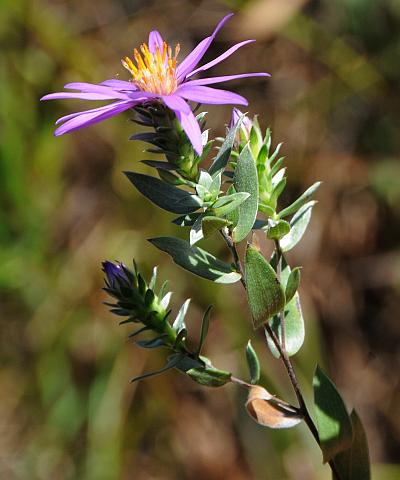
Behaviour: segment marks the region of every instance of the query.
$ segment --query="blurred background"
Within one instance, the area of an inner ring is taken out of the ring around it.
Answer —
[[[257,71],[271,72],[272,78],[236,82],[231,88],[250,99],[249,113],[259,113],[262,126],[271,126],[275,145],[283,140],[289,175],[288,202],[317,179],[324,181],[307,235],[289,256],[292,264],[304,265],[301,290],[307,333],[305,345],[295,360],[308,400],[311,378],[317,361],[329,371],[351,408],[355,405],[366,426],[376,480],[400,479],[400,387],[399,383],[400,297],[400,165],[399,160],[400,4],[399,0],[219,0],[78,0],[2,0],[0,4],[0,203],[1,370],[0,375],[0,479],[112,479],[159,480],[329,479],[329,474],[308,431],[302,425],[289,431],[270,431],[255,424],[244,411],[244,393],[233,385],[214,390],[203,388],[176,372],[131,385],[129,378],[164,365],[164,354],[140,350],[126,339],[130,327],[120,326],[103,304],[101,261],[105,259],[137,260],[146,274],[158,263],[162,279],[169,278],[175,305],[192,296],[189,329],[196,339],[202,312],[210,302],[215,306],[206,352],[216,365],[247,377],[244,350],[248,338],[254,338],[240,285],[220,286],[187,274],[146,241],[146,237],[178,233],[171,216],[139,197],[121,172],[128,169],[147,172],[139,160],[147,157],[140,142],[128,142],[128,137],[138,129],[126,114],[64,137],[53,138],[54,120],[88,105],[78,101],[39,103],[38,99],[72,81],[98,82],[117,75],[128,78],[119,62],[156,27],[171,44],[182,44],[181,58],[211,31],[229,10],[238,13],[220,33],[205,59],[212,59],[236,41],[255,37],[257,41],[212,70],[212,75]],[[263,383],[274,392],[294,400],[284,373],[259,340],[253,342],[264,365]],[[230,107],[210,107],[209,126],[219,136],[230,119]],[[215,240],[213,250],[222,258],[228,258],[224,247]]]

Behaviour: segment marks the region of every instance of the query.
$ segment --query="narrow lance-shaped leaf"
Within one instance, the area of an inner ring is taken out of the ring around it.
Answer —
[[[184,355],[182,354],[176,354],[171,356],[168,360],[166,365],[162,368],[156,371],[150,372],[144,374],[131,379],[131,382],[139,381],[153,376],[159,375],[175,367],[182,359]]]
[[[229,160],[234,142],[240,128],[242,122],[245,115],[243,115],[237,122],[229,131],[214,160],[209,170],[210,175],[214,176],[218,171],[223,170],[226,166]]]
[[[250,340],[249,340],[246,347],[246,358],[249,369],[251,382],[253,384],[257,384],[260,378],[260,365],[257,354],[256,353],[252,345]]]
[[[202,385],[212,387],[220,387],[231,381],[231,373],[226,371],[216,369],[213,367],[205,367],[203,368],[194,368],[187,371],[186,374],[193,380]]]
[[[279,215],[282,219],[283,218],[294,213],[307,202],[319,187],[321,184],[321,182],[316,182],[311,186],[297,199],[290,205],[281,211],[280,210]]]
[[[353,441],[350,448],[338,454],[334,458],[334,463],[338,472],[339,472],[341,480],[370,480],[371,476],[368,444],[366,435],[361,421],[355,410],[353,410],[350,416],[353,430]]]
[[[145,331],[150,330],[150,328],[146,326],[144,326],[133,332],[128,335],[130,339],[136,336]]]
[[[158,267],[156,265],[153,269],[152,275],[151,279],[149,283],[149,288],[150,290],[154,290],[156,285],[157,275],[158,271]]]
[[[157,178],[134,172],[125,172],[126,175],[131,182],[137,189],[142,194],[156,205],[163,209],[173,213],[184,214],[193,212],[198,209],[199,209],[202,203],[198,197],[165,182]]]
[[[238,221],[232,233],[232,238],[234,242],[239,242],[247,236],[253,227],[257,215],[258,207],[258,177],[256,165],[248,143],[242,151],[239,157],[235,171],[234,182],[235,190],[238,192],[247,192],[251,196],[238,207]]]
[[[294,296],[298,289],[300,283],[301,271],[300,267],[295,267],[290,273],[288,278],[287,280],[285,292],[286,302],[288,303]]]
[[[250,194],[247,192],[239,192],[235,193],[221,197],[211,206],[212,210],[215,215],[223,216],[228,214],[234,210],[240,205],[242,204],[249,198]]]
[[[282,287],[273,268],[258,250],[249,244],[246,251],[245,263],[246,269],[246,278],[247,292],[249,304],[252,314],[254,328],[257,328],[278,312],[282,310],[285,304],[285,295]]]
[[[321,369],[318,365],[313,380],[314,398],[316,418],[321,450],[322,450],[324,463],[329,461],[335,457],[338,453],[343,452],[351,447],[353,439],[353,435],[352,424],[344,403],[334,384]]]
[[[303,205],[296,213],[292,218],[290,222],[290,231],[286,235],[281,238],[280,243],[281,248],[284,253],[292,249],[300,241],[304,234],[309,223],[311,216],[313,207],[316,203],[316,201],[310,201]]]
[[[305,334],[304,322],[301,308],[300,299],[298,292],[295,292],[293,298],[289,301],[286,304],[283,311],[285,320],[285,345],[288,356],[291,356],[298,352],[304,342]],[[269,322],[272,329],[280,341],[282,342],[281,315],[275,315]],[[282,259],[281,278],[282,287],[286,288],[291,271],[284,258]],[[281,357],[278,350],[277,350],[273,341],[267,335],[267,342],[272,354],[277,358]],[[275,253],[271,259],[273,265],[276,261],[276,256]],[[291,294],[289,289],[289,294]]]
[[[137,345],[143,348],[146,348],[151,349],[160,347],[165,345],[165,341],[167,337],[166,333],[161,335],[151,340],[141,340],[136,342]]]
[[[148,240],[159,249],[169,254],[175,263],[192,273],[217,283],[234,283],[240,280],[240,274],[232,269],[232,266],[218,259],[208,252],[197,247],[191,245],[184,240],[172,237],[159,237]]]
[[[185,318],[191,299],[187,299],[183,304],[180,309],[172,326],[173,329],[178,333],[182,330],[186,328],[185,322]]]
[[[199,356],[201,352],[203,346],[207,335],[208,333],[210,317],[211,309],[212,309],[212,305],[210,305],[207,309],[203,317],[201,327],[200,337],[198,347],[196,352],[196,356]]]

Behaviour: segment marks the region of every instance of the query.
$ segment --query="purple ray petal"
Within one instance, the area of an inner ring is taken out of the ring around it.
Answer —
[[[116,79],[109,79],[104,81],[99,84],[101,86],[105,86],[118,90],[131,90],[135,91],[138,90],[137,86],[132,82]]]
[[[164,96],[162,98],[166,105],[174,111],[182,127],[198,155],[201,155],[203,150],[201,129],[195,117],[188,104],[183,99],[176,95],[170,95]]]
[[[224,76],[204,78],[194,80],[190,80],[184,84],[182,84],[180,88],[187,85],[193,86],[206,85],[224,82],[242,78],[251,77],[270,77],[270,74],[262,72],[258,72],[256,73],[251,73],[237,74]]]
[[[233,92],[201,86],[185,84],[176,90],[176,94],[188,100],[206,104],[229,104],[248,105],[248,101],[243,97]]]
[[[152,54],[156,53],[156,47],[158,47],[161,53],[163,45],[163,39],[161,35],[158,31],[154,30],[156,31],[151,31],[149,35],[149,40],[148,45],[149,49]]]
[[[191,72],[199,62],[204,55],[211,44],[215,37],[218,32],[226,22],[233,15],[232,13],[225,16],[219,23],[211,36],[208,37],[201,41],[183,61],[178,65],[177,70],[177,76],[178,82],[182,82],[189,72]]]
[[[108,94],[113,93],[120,96],[121,99],[127,98],[123,94],[119,93],[115,90],[107,86],[82,82],[67,83],[64,87],[66,89],[78,90],[85,93],[89,93]]]
[[[190,106],[181,98],[177,95],[173,94],[171,95],[166,95],[162,96],[162,100],[163,100],[167,107],[175,111],[179,110],[188,115],[191,111]]]
[[[64,124],[55,131],[54,135],[57,136],[65,134],[73,131],[99,122],[116,115],[134,106],[138,102],[132,101],[119,101],[106,106],[86,111],[80,112],[76,114],[72,114]],[[65,119],[68,117],[68,116],[63,118]]]
[[[121,95],[117,93],[112,92],[109,94],[90,93],[70,92],[57,92],[59,93],[54,93],[43,96],[40,100],[49,100],[70,98],[72,99],[95,100],[110,100],[121,99]],[[123,97],[125,100],[129,98],[125,94]]]
[[[187,74],[187,78],[192,76],[202,71],[208,70],[217,64],[223,61],[234,53],[239,49],[247,44],[255,42],[255,40],[246,40],[235,45],[230,48],[225,52],[213,60],[202,66]]]

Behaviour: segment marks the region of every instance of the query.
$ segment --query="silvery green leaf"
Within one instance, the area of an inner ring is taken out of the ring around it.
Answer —
[[[266,229],[267,238],[275,240],[279,240],[283,237],[290,231],[290,227],[289,223],[284,220],[279,220],[277,221],[270,218],[268,220],[268,225]]]
[[[201,156],[196,160],[196,163],[200,163],[206,159],[211,149],[214,142],[214,140],[206,141],[206,143],[204,143],[205,136],[202,135],[203,139],[203,143],[204,147],[203,148],[203,152]],[[208,130],[207,132],[207,139],[208,137]]]
[[[190,213],[201,208],[202,202],[198,197],[165,182],[157,178],[134,172],[124,172],[133,185],[137,188],[139,192],[159,207],[171,212],[181,214]]]
[[[213,180],[210,174],[204,170],[201,170],[199,175],[198,184],[201,185],[207,189],[207,191],[209,190],[212,184]]]
[[[202,218],[202,229],[204,237],[207,238],[218,231],[227,226],[230,225],[230,221],[224,218],[222,218],[214,216],[207,215]]]
[[[202,145],[205,146],[208,142],[209,132],[208,128],[207,130],[204,130],[201,135],[202,139]]]
[[[212,176],[219,171],[224,170],[229,160],[234,142],[240,128],[242,122],[245,115],[243,115],[229,131],[214,160],[210,168],[209,167],[209,172]]]
[[[282,219],[283,218],[292,214],[293,214],[300,209],[299,208],[303,206],[311,197],[319,187],[321,184],[321,182],[316,182],[311,186],[296,200],[290,205],[284,209],[280,212],[279,211],[279,215]]]
[[[232,238],[235,243],[242,241],[250,232],[254,224],[257,215],[258,207],[258,177],[257,170],[253,156],[250,150],[249,144],[247,144],[240,154],[235,171],[234,181],[234,185],[237,192],[245,192],[251,195],[238,207],[238,221],[232,233]]]
[[[212,305],[210,305],[207,309],[203,317],[201,327],[200,337],[198,347],[196,353],[197,358],[200,354],[205,341],[206,337],[208,333],[210,317],[211,309],[212,309]]]
[[[238,222],[239,216],[238,209],[235,209],[226,215],[226,219],[233,225],[236,226],[237,222]],[[235,187],[232,185],[230,185],[226,193],[228,195],[230,195],[236,193]]]
[[[196,116],[196,120],[200,123],[204,121],[206,116],[209,113],[204,111],[199,113]]]
[[[278,183],[282,181],[286,172],[286,166],[285,168],[281,168],[272,178],[272,185],[275,187]]]
[[[258,126],[253,124],[250,130],[250,132],[249,141],[251,150],[255,158],[256,158],[262,146],[262,136],[260,130]]]
[[[210,253],[195,246],[190,246],[190,244],[184,240],[172,237],[159,237],[148,240],[159,249],[169,254],[176,264],[196,275],[213,281],[217,283],[234,283],[240,280],[241,277],[239,273],[233,270],[232,266],[216,258]]]
[[[284,253],[292,249],[300,241],[303,236],[305,232],[311,217],[313,206],[317,203],[314,201],[310,201],[303,205],[296,213],[291,219],[290,224],[291,229],[288,234],[281,238],[280,243],[281,248]]]
[[[196,219],[203,215],[203,213],[193,213],[181,216],[175,218],[175,219],[171,222],[179,226],[184,227],[190,226],[191,227],[195,223]]]
[[[282,146],[282,143],[279,143],[276,148],[274,152],[269,158],[269,161],[271,165],[272,163],[278,155]]]
[[[304,342],[305,334],[304,322],[301,307],[299,294],[296,292],[291,300],[287,302],[284,308],[285,324],[285,345],[288,356],[291,356],[298,352]],[[276,315],[268,322],[278,338],[282,343],[282,333],[280,317],[279,315]],[[286,288],[291,270],[283,258],[282,262],[281,279],[282,286]],[[277,358],[281,357],[273,342],[268,335],[267,342],[272,354]],[[275,254],[270,263],[274,263],[276,260]]]
[[[258,207],[260,211],[261,212],[268,217],[272,217],[276,214],[275,213],[274,209],[270,206],[262,202],[260,202]]]
[[[167,292],[162,298],[160,302],[161,306],[165,309],[167,309],[172,295],[172,292]]]
[[[156,265],[153,269],[152,275],[151,279],[149,283],[149,289],[154,290],[155,288],[157,278],[158,268]]]
[[[343,400],[336,387],[324,372],[317,366],[313,381],[315,410],[318,432],[324,463],[333,459],[336,455],[349,449],[353,442],[353,431],[352,424]]]
[[[240,192],[238,193],[234,193],[230,195],[226,195],[219,198],[216,201],[212,206],[212,210],[216,215],[221,216],[226,215],[233,211],[247,199],[249,198],[250,194],[246,192]]]
[[[301,271],[300,267],[296,267],[290,272],[286,285],[285,294],[287,304],[292,298],[293,298],[298,289],[300,282]]]
[[[250,379],[251,384],[257,384],[260,378],[260,365],[257,354],[256,353],[252,345],[250,340],[249,340],[246,347],[246,358],[249,369],[250,375]]]
[[[286,184],[286,178],[282,178],[275,186],[271,194],[270,201],[273,205],[275,205],[283,191],[284,191]]]
[[[166,281],[164,281],[160,288],[158,295],[158,297],[162,299],[164,297],[165,291],[168,283],[167,279]]]
[[[248,302],[252,313],[253,323],[255,329],[265,323],[268,319],[282,310],[285,304],[285,295],[282,287],[278,280],[276,273],[272,267],[259,251],[255,247],[248,245],[245,258],[247,292]]]
[[[195,244],[199,241],[204,238],[203,232],[202,229],[202,221],[203,217],[202,215],[197,218],[192,227],[190,231],[189,237],[190,241],[190,245],[194,245]]]
[[[277,173],[281,166],[284,161],[285,157],[282,157],[277,160],[272,168],[270,174],[272,178],[276,173]]]
[[[185,372],[193,380],[202,385],[212,387],[220,387],[231,381],[231,373],[226,371],[219,370],[215,368],[211,367],[205,367],[201,368],[193,368]]]
[[[268,149],[266,145],[264,143],[258,153],[257,160],[257,164],[261,166],[261,165],[265,165],[268,155]]]
[[[202,201],[206,200],[205,199],[209,194],[208,188],[200,184],[197,184],[195,188],[197,194]]]
[[[220,194],[221,180],[222,176],[222,172],[221,171],[213,175],[213,179],[209,189],[210,193],[214,196],[218,196],[219,192]]]
[[[351,447],[338,454],[334,458],[334,463],[338,472],[339,472],[341,480],[370,480],[371,476],[369,454],[368,443],[364,428],[360,419],[355,410],[353,410],[350,416],[353,432],[353,441]]]
[[[191,299],[187,299],[183,304],[180,309],[173,323],[172,327],[178,334],[182,329],[186,329],[185,321],[185,317],[187,313],[188,309]]]

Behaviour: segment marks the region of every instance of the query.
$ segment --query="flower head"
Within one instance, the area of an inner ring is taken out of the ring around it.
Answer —
[[[132,74],[132,81],[140,90],[162,95],[169,95],[175,92],[178,87],[176,75],[177,58],[180,48],[179,43],[175,48],[174,54],[172,54],[172,48],[163,41],[160,45],[156,44],[152,53],[146,43],[142,44],[139,51],[135,49],[133,55],[135,63],[128,57],[122,60],[122,65]]]
[[[225,104],[248,105],[247,100],[241,96],[232,92],[206,86],[240,78],[251,77],[270,76],[266,73],[247,73],[199,79],[191,78],[199,73],[207,70],[226,59],[243,46],[255,40],[249,40],[238,43],[213,60],[197,68],[197,66],[210,46],[219,30],[233,14],[224,17],[211,35],[203,40],[179,63],[177,59],[180,48],[178,44],[173,51],[156,31],[152,31],[149,36],[148,44],[142,44],[139,50],[135,49],[133,53],[133,60],[127,56],[122,63],[132,76],[130,81],[111,79],[98,84],[82,83],[70,83],[65,85],[66,89],[78,90],[78,92],[62,92],[45,95],[41,100],[69,98],[92,100],[114,100],[114,102],[104,106],[71,114],[58,119],[56,124],[62,124],[55,130],[55,135],[61,135],[99,122],[140,104],[153,101],[161,101],[174,112],[197,154],[201,155],[203,148],[200,127],[187,101],[192,101],[204,104]]]
[[[107,282],[109,286],[113,289],[117,288],[120,283],[127,286],[130,282],[128,278],[127,269],[125,265],[121,263],[113,263],[109,261],[105,261],[102,263],[103,269],[104,274],[105,272]]]

